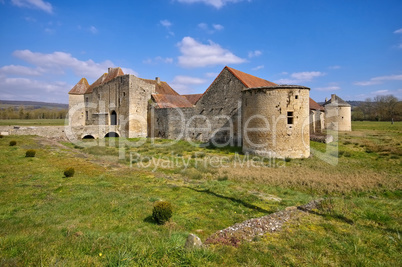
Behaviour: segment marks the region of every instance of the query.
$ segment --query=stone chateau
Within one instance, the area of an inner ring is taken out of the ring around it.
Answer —
[[[280,85],[225,66],[222,71],[203,94],[180,95],[165,82],[158,79],[150,80],[124,74],[121,68],[111,68],[90,86],[84,77],[69,91],[69,127],[75,139],[86,138],[123,137],[131,138],[144,137],[156,137],[170,139],[180,139],[210,142],[215,145],[235,145],[242,146],[244,152],[267,155],[275,157],[303,158],[310,156],[310,134],[317,135],[326,129],[350,131],[351,106],[335,95],[322,106],[309,97],[310,88],[297,85]]]

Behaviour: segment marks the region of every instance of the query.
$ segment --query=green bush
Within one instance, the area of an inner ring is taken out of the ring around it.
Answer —
[[[0,134],[0,138],[3,138],[3,135]]]
[[[36,151],[32,149],[28,150],[26,152],[26,157],[35,157],[36,153]]]
[[[172,216],[172,207],[170,202],[166,201],[159,201],[155,203],[152,214],[152,218],[159,224],[161,225],[168,221]]]
[[[10,147],[11,146],[15,146],[17,143],[17,142],[13,140],[9,142]]]
[[[75,169],[71,167],[66,169],[65,168],[64,173],[65,177],[73,177],[75,173]]]

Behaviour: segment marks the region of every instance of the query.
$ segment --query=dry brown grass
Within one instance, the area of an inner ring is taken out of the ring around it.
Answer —
[[[248,181],[254,183],[267,185],[271,186],[288,187],[295,189],[309,192],[311,191],[319,193],[344,193],[368,191],[377,191],[383,189],[390,190],[401,189],[400,179],[394,176],[368,170],[364,171],[352,171],[343,173],[323,168],[319,168],[313,169],[303,166],[293,167],[273,168],[223,168],[219,170],[219,175],[228,175],[230,180],[244,182]]]

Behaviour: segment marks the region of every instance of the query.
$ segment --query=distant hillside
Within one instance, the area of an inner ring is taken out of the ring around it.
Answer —
[[[6,108],[11,107],[18,108],[22,106],[27,109],[38,109],[42,108],[53,109],[68,109],[68,104],[52,103],[41,102],[29,101],[22,101],[4,100],[0,100],[0,108]]]
[[[351,108],[357,107],[366,101],[345,101],[353,107]],[[322,105],[325,103],[323,102],[317,102],[321,105]]]

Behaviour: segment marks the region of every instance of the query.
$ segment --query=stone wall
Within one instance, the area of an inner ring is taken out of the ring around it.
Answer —
[[[309,88],[298,86],[280,86],[276,87],[253,88],[243,91],[243,153],[252,153],[282,158],[301,158],[310,156],[309,123]]]
[[[68,115],[69,121],[69,125],[76,126],[86,125],[85,124],[85,110],[84,99],[84,95],[75,95],[69,94],[69,111]]]
[[[154,125],[154,129],[148,129],[154,136],[172,139],[182,138],[199,141],[206,142],[210,141],[217,145],[241,145],[241,92],[245,87],[232,73],[225,68],[200,99],[193,108],[181,108],[157,109],[150,107],[154,112],[154,122],[151,121],[149,116],[147,121]]]
[[[325,105],[325,120],[326,128],[330,130],[341,131],[351,131],[351,107],[342,106],[338,106],[335,104]]]
[[[127,130],[127,137],[131,138],[140,137],[147,137],[148,133],[147,121],[148,113],[148,106],[151,98],[151,94],[155,92],[155,86],[140,79],[133,75],[130,75],[129,88],[130,88],[128,110],[126,120],[128,122],[125,126]]]
[[[36,135],[51,138],[61,138],[66,139],[65,126],[0,126],[0,131],[2,134],[11,135]]]

